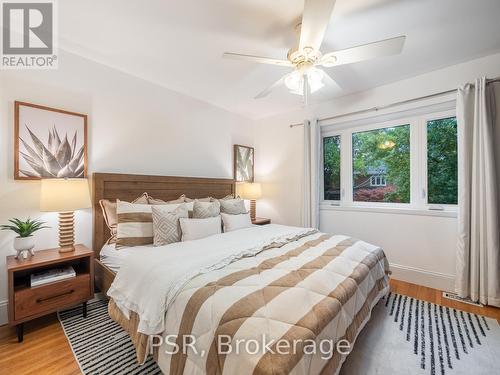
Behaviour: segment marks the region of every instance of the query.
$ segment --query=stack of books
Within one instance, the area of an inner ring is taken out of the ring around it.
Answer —
[[[66,266],[47,270],[34,273],[30,275],[31,277],[30,283],[31,287],[39,286],[45,284],[63,280],[66,279],[75,277],[76,273],[74,269],[69,265]]]

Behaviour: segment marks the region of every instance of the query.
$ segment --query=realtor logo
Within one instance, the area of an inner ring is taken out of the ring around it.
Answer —
[[[2,25],[1,69],[52,69],[57,68],[57,57],[55,31],[55,2],[50,0],[26,2],[22,2],[18,0],[2,0],[1,5],[2,13],[1,17]]]

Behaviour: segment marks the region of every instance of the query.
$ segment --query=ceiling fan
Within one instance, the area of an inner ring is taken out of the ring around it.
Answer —
[[[264,57],[227,52],[222,55],[226,58],[244,60],[264,64],[293,68],[293,71],[285,75],[272,85],[257,95],[255,99],[263,98],[276,88],[283,84],[294,94],[302,95],[306,104],[310,95],[326,85],[339,87],[334,80],[321,67],[326,68],[368,60],[373,58],[398,54],[402,51],[406,36],[400,36],[346,49],[322,54],[320,48],[334,8],[335,0],[304,0],[304,7],[300,29],[300,37],[297,45],[288,51],[287,60],[282,60]]]

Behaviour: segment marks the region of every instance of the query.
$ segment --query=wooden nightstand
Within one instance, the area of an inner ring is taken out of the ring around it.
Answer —
[[[13,255],[7,257],[9,304],[9,325],[15,325],[19,342],[23,342],[23,326],[25,322],[56,311],[68,308],[81,303],[83,304],[83,317],[87,314],[86,307],[87,301],[93,297],[94,270],[93,251],[82,245],[76,245],[74,252],[59,253],[58,248],[36,251],[33,257],[26,259],[16,259]],[[65,265],[71,265],[77,273],[75,277],[34,287],[30,287],[30,277],[32,273]]]
[[[256,217],[255,220],[252,220],[252,224],[257,225],[266,225],[271,223],[271,219],[266,218],[262,218]]]

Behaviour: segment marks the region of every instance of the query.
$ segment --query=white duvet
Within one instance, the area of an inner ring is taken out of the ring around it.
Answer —
[[[138,331],[145,334],[161,334],[165,329],[165,313],[177,295],[188,282],[197,276],[225,266],[244,257],[253,256],[257,254],[272,243],[284,243],[291,239],[315,231],[310,228],[299,228],[273,224],[264,226],[255,226],[228,233],[224,233],[193,241],[181,242],[159,247],[142,247],[129,256],[118,272],[113,283],[108,291],[108,296],[112,298],[127,318],[132,311],[138,314],[140,321],[138,327]]]

